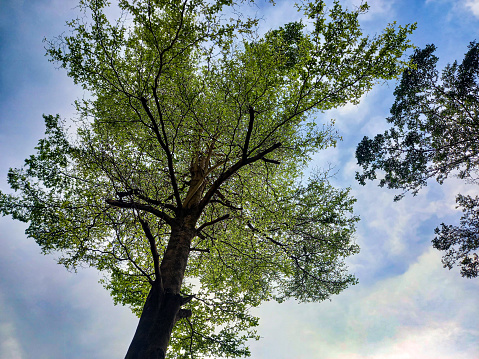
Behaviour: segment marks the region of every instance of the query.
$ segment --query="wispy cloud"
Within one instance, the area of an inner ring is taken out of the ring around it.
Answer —
[[[479,18],[479,0],[465,0],[461,1],[453,0],[426,0],[426,4],[431,4],[438,3],[436,4],[448,3],[452,6],[448,17],[453,16],[458,16],[458,12],[463,14],[466,12],[471,14]]]
[[[476,300],[470,293],[478,288],[478,283],[464,279],[458,280],[457,275],[452,272],[444,272],[439,260],[440,256],[436,251],[430,248],[401,275],[379,281],[370,286],[364,285],[353,287],[331,301],[319,304],[301,305],[291,302],[279,305],[272,303],[267,304],[258,311],[262,318],[260,332],[267,334],[262,342],[253,344],[255,358],[287,357],[315,359],[329,358],[388,359],[424,358],[429,359],[473,358],[476,353],[476,344],[479,339],[479,328],[476,320],[469,316],[475,310]],[[291,343],[291,353],[274,352],[274,342],[279,343],[283,341]]]
[[[16,332],[13,321],[2,321],[0,324],[0,358],[18,359],[22,359],[26,358],[16,337]],[[1,299],[0,302],[3,308],[3,302]]]

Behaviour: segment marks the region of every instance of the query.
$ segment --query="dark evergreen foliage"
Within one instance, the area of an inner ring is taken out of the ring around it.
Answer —
[[[423,49],[418,49],[411,57],[411,68],[403,73],[402,78],[394,93],[396,99],[391,109],[391,116],[387,120],[394,126],[383,134],[378,134],[373,140],[365,136],[357,147],[356,156],[358,163],[362,168],[362,173],[357,173],[356,177],[363,186],[366,180],[376,180],[378,169],[385,172],[378,185],[405,191],[394,199],[399,200],[408,190],[415,194],[426,184],[428,179],[435,178],[441,185],[448,176],[453,175],[470,182],[476,183],[478,179],[479,161],[479,43],[471,42],[461,64],[455,62],[446,66],[440,76],[436,66],[438,59],[434,54],[435,46],[430,44]],[[458,205],[465,213],[461,220],[460,226],[443,225],[435,231],[438,236],[432,241],[436,249],[447,251],[442,260],[445,267],[452,268],[455,263],[461,266],[462,275],[468,277],[477,277],[479,265],[478,256],[473,252],[479,249],[477,217],[479,208],[477,198],[458,195],[457,200]]]

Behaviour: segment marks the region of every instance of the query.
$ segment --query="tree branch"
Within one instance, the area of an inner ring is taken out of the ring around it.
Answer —
[[[251,164],[261,159],[268,154],[281,147],[282,143],[277,143],[272,146],[256,155],[245,160],[241,159],[224,172],[217,179],[210,188],[201,201],[198,207],[199,211],[201,212],[211,200],[213,196],[224,182],[235,173],[240,169],[246,165]]]
[[[213,220],[205,223],[204,223],[195,231],[200,232],[205,228],[205,227],[213,225],[221,221],[228,219],[230,215],[228,214],[227,214]]]
[[[188,309],[179,309],[179,310],[175,318],[175,322],[177,322],[179,320],[186,318],[191,317],[192,314],[192,310]]]
[[[138,219],[141,224],[143,230],[149,242],[150,246],[150,250],[152,254],[154,265],[155,277],[155,281],[160,284],[160,288],[163,292],[163,287],[160,267],[159,256],[159,255],[154,237],[147,222],[144,220],[138,215]]]
[[[159,206],[175,211],[176,209],[173,205],[149,198],[149,197],[141,193],[141,191],[136,189],[126,192],[117,192],[117,194],[121,193],[125,193],[129,194],[129,192],[134,195],[141,199],[150,204]]]
[[[218,203],[224,206],[234,210],[238,210],[240,211],[244,209],[241,207],[236,207],[232,205],[232,204],[225,201],[222,201],[217,199],[213,199],[209,202],[212,203]]]
[[[135,202],[126,202],[119,200],[105,199],[106,203],[112,206],[122,208],[126,208],[142,210],[150,213],[164,220],[166,223],[171,225],[173,220],[170,216],[163,212],[151,206]]]
[[[242,155],[242,161],[246,161],[248,154],[248,149],[251,136],[253,128],[254,120],[254,114],[255,112],[252,106],[250,105],[248,109],[250,118],[248,125],[248,128],[245,140],[245,142]]]
[[[275,240],[271,237],[266,235],[256,228],[250,223],[252,222],[248,222],[247,225],[253,232],[258,233],[265,236],[265,238],[269,240],[273,243],[279,246],[284,248],[287,247],[286,245],[280,242]]]
[[[279,165],[281,162],[276,160],[266,159],[267,158],[262,158],[262,162],[263,161],[267,163],[271,163]]]
[[[177,183],[174,171],[172,154],[169,148],[164,127],[163,121],[161,120],[162,127],[162,131],[165,138],[163,139],[159,129],[156,121],[148,105],[146,98],[142,97],[140,98],[143,107],[151,121],[153,128],[153,130],[160,145],[163,149],[167,157],[168,169],[173,189],[174,196],[176,200],[178,208],[182,206]],[[162,117],[161,112],[159,117]]]

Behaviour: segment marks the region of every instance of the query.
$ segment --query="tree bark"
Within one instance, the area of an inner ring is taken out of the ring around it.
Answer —
[[[141,317],[136,331],[127,353],[125,359],[164,359],[173,327],[176,321],[176,318],[182,303],[182,297],[178,294],[169,293],[163,292],[156,283],[152,287],[145,303]]]
[[[185,310],[181,310],[181,306],[188,301],[179,294],[183,280],[188,258],[191,242],[195,234],[196,216],[187,216],[172,226],[172,231],[169,242],[160,266],[161,278],[156,278],[145,302],[138,326],[127,353],[125,359],[164,359],[173,328],[177,320],[190,316],[192,312]]]

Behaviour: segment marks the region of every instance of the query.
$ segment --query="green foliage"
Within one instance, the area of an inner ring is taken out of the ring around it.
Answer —
[[[415,27],[389,25],[382,34],[372,38],[363,35],[357,19],[367,6],[351,12],[342,8],[337,1],[330,10],[320,0],[303,5],[304,20],[266,32],[263,38],[256,35],[258,20],[240,17],[231,19],[230,5],[241,6],[233,1],[119,0],[122,17],[112,24],[105,14],[106,1],[84,0],[79,3],[84,16],[69,22],[72,33],[47,43],[49,57],[67,70],[70,77],[90,92],[90,99],[77,101],[77,132],[71,139],[58,117],[46,116],[47,132],[37,148],[37,154],[26,160],[23,168],[10,170],[9,182],[16,194],[0,194],[0,211],[28,223],[27,234],[35,239],[45,252],[61,252],[60,262],[70,269],[85,264],[105,272],[104,285],[111,293],[115,302],[130,306],[139,315],[151,284],[156,280],[155,249],[162,258],[170,238],[171,228],[184,216],[193,214],[198,217],[181,294],[195,296],[186,306],[194,313],[176,324],[171,341],[171,358],[195,358],[203,355],[234,356],[247,355],[246,339],[256,337],[257,320],[248,311],[266,300],[320,301],[356,282],[346,271],[343,259],[359,250],[352,240],[356,218],[352,213],[353,200],[348,191],[332,188],[325,174],[315,174],[305,181],[301,174],[314,152],[335,144],[337,137],[331,126],[311,119],[315,113],[355,102],[377,82],[397,77],[407,64],[400,57],[410,45],[406,37]],[[308,32],[306,24],[312,23],[313,32]]]
[[[479,103],[479,44],[472,41],[461,65],[456,62],[445,67],[440,77],[436,67],[438,58],[434,55],[435,45],[429,45],[422,49],[418,49],[411,57],[412,67],[404,72],[400,82],[395,91],[396,100],[391,109],[391,116],[388,120],[394,127],[372,139],[365,137],[358,146],[356,153],[358,164],[362,166],[363,171],[355,176],[363,186],[367,179],[376,179],[378,169],[385,172],[378,185],[409,191],[415,194],[426,184],[428,179],[435,178],[441,184],[451,174],[471,182],[476,182],[479,159],[479,127],[478,123]],[[451,268],[456,261],[462,265],[462,275],[470,277],[477,277],[479,263],[476,255],[470,253],[479,248],[478,243],[472,237],[477,235],[477,226],[474,219],[477,215],[477,200],[459,195],[457,201],[466,213],[461,220],[461,227],[442,225],[442,230],[436,229],[438,237],[432,242],[437,249],[448,251],[443,259],[444,266]],[[395,198],[400,199],[404,193]]]

